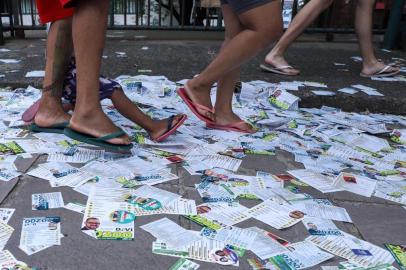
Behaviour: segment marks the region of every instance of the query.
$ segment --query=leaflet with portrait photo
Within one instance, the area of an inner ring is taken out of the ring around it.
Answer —
[[[302,220],[305,214],[296,208],[286,203],[275,202],[271,200],[267,200],[247,210],[245,213],[253,218],[261,221],[277,229],[282,229],[287,228],[296,224]]]
[[[232,203],[205,203],[197,206],[197,215],[191,216],[187,216],[187,218],[203,226],[208,227],[212,229],[217,230],[223,227],[230,226],[234,225],[250,218],[250,216],[245,213],[248,209],[248,208],[236,202]]]
[[[306,241],[291,244],[287,247],[288,251],[280,255],[275,256],[269,259],[270,263],[274,266],[278,268],[283,269],[298,270],[312,267],[317,265],[334,257],[334,255],[323,251],[313,244]],[[289,268],[283,268],[287,266]]]
[[[300,202],[295,202],[293,205],[299,210],[306,214],[307,216],[339,221],[348,222],[352,223],[352,221],[346,209],[344,208],[331,205],[318,204],[310,202],[302,201]]]
[[[117,202],[111,201],[93,200],[89,197],[86,207],[81,228],[82,232],[90,236],[100,240],[134,240],[134,221],[136,217],[133,210],[133,206],[126,202]]]
[[[306,216],[302,221],[304,225],[310,234],[312,235],[327,236],[327,235],[344,236],[341,232],[336,226],[333,221],[327,219],[323,219],[316,217],[314,217]]]
[[[364,176],[348,173],[342,172],[337,177],[334,182],[334,186],[352,193],[367,197],[371,197],[375,190],[377,183],[377,181]]]

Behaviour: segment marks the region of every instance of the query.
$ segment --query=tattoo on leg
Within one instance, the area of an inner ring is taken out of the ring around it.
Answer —
[[[54,49],[54,56],[52,60],[52,81],[51,85],[45,86],[43,92],[50,92],[52,96],[57,97],[62,97],[64,79],[72,52],[72,38],[71,21],[67,20],[61,22],[54,26],[56,27],[56,39]]]

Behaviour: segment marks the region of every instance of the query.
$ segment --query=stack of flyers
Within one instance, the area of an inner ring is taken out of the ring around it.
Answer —
[[[15,209],[5,208],[0,208],[0,222],[7,223],[8,223],[8,222],[15,211]]]
[[[406,245],[405,245],[386,244],[385,243],[385,247],[390,251],[392,255],[395,259],[401,269],[402,270],[406,270]]]
[[[168,269],[171,270],[197,270],[200,266],[199,264],[195,263],[194,262],[184,258],[180,258],[175,264]]]
[[[55,208],[59,208],[64,206],[64,204],[61,192],[55,192],[53,193],[32,194],[32,210],[46,210]]]
[[[24,218],[23,221],[19,248],[20,247],[28,256],[52,246],[57,245],[61,245],[61,234],[60,217],[34,217],[32,218]]]
[[[287,247],[288,251],[280,255],[275,256],[270,258],[269,261],[271,265],[279,269],[283,269],[296,270],[303,269],[315,266],[321,263],[334,257],[334,255],[324,252],[317,247],[313,244],[309,242],[304,241],[292,244]]]
[[[201,225],[212,229],[217,230],[223,227],[230,226],[234,225],[250,218],[245,212],[249,209],[244,206],[238,203],[205,203],[197,206],[197,215],[191,216],[187,216],[187,218]]]
[[[275,89],[271,89],[269,93],[269,98],[268,100],[270,104],[279,109],[286,110],[297,110],[298,108],[299,98],[293,95],[286,91],[277,88]]]
[[[0,221],[0,250],[3,250],[5,246],[10,238],[14,230],[12,227]]]

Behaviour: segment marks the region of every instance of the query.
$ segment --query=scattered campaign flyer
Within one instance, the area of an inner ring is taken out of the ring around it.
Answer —
[[[208,227],[212,229],[217,230],[223,227],[230,226],[234,225],[250,218],[250,216],[244,212],[249,209],[238,203],[225,203],[221,202],[219,203],[207,203],[197,206],[197,215],[191,215],[187,216],[187,218],[203,226]]]
[[[357,238],[347,233],[343,232],[344,236],[320,236],[312,235],[305,239],[310,242],[316,245],[320,248],[325,250],[335,255],[343,258],[348,260],[349,262],[365,268],[378,266],[384,264],[391,264],[395,261],[392,256],[390,252],[382,248],[365,241]]]
[[[64,204],[61,192],[56,192],[52,193],[32,194],[32,210],[46,210],[56,208],[64,207]]]
[[[269,259],[270,264],[274,266],[278,269],[284,269],[297,270],[312,267],[330,259],[334,257],[334,255],[323,251],[313,244],[306,241],[291,244],[287,247],[288,251],[280,255],[274,256]]]
[[[197,270],[200,266],[200,265],[194,262],[184,258],[180,258],[175,264],[168,269],[171,270]]]
[[[322,204],[312,203],[304,201],[305,202],[299,202],[294,204],[295,207],[301,211],[306,214],[306,216],[316,217],[324,219],[334,220],[339,221],[348,222],[352,223],[352,222],[351,218],[345,208],[335,206],[331,205],[326,205]]]
[[[214,230],[209,228],[202,228],[201,235],[210,239],[223,242],[230,245],[238,247],[244,249],[250,249],[255,239],[258,234],[256,231],[245,229],[240,228],[232,226],[222,228],[218,230]]]
[[[402,270],[406,270],[406,245],[405,245],[386,244],[385,245],[385,246],[390,252],[395,259],[401,269]]]
[[[175,247],[183,247],[188,245],[200,239],[201,238],[192,231],[187,230],[180,226],[176,223],[167,218],[163,218],[139,227],[142,229],[150,233],[155,237],[160,240],[165,242]]]
[[[86,205],[81,204],[76,202],[70,202],[65,205],[64,204],[64,208],[68,209],[75,212],[83,214],[85,213]]]
[[[334,186],[341,189],[363,196],[367,197],[371,197],[375,190],[377,183],[377,181],[364,176],[363,176],[347,173],[342,172],[335,180],[334,182]]]
[[[248,209],[245,213],[253,218],[261,221],[277,229],[282,229],[290,227],[296,224],[302,220],[304,216],[304,213],[293,206],[286,203],[275,202],[271,200],[267,200],[262,203],[257,205],[252,208]]]
[[[11,252],[7,250],[1,250],[0,248],[0,269],[4,269],[6,270],[13,269],[17,263],[18,262]]]
[[[313,171],[304,169],[300,169],[302,170],[291,170],[287,172],[301,181],[313,187],[323,193],[328,193],[335,192],[343,190],[342,189],[335,187],[333,184],[334,179],[333,179],[329,177]]]
[[[0,222],[6,223],[6,225],[9,221],[11,217],[15,211],[15,209],[7,208],[0,208]]]
[[[14,230],[11,226],[7,225],[7,224],[0,221],[0,250],[3,250],[5,246],[10,238]]]
[[[257,236],[255,238],[254,243],[256,244],[251,245],[251,251],[260,258],[260,259],[265,260],[271,257],[287,252],[287,250],[285,246],[277,240],[272,237],[265,231],[256,227],[252,227],[247,229],[252,231],[257,232]]]
[[[306,216],[302,221],[307,230],[308,230],[309,234],[313,235],[326,236],[328,235],[343,236],[342,232],[336,226],[333,221],[327,219],[323,219],[318,217],[312,217]]]
[[[56,245],[61,245],[61,221],[60,217],[34,217],[32,218],[24,218],[23,221],[20,242],[20,246],[18,246],[30,256],[33,252],[37,252],[51,246]]]
[[[286,91],[284,91],[278,88],[274,88],[276,89],[271,89],[269,93],[269,100],[268,98],[269,103],[279,109],[286,110],[296,110],[298,107],[299,98],[293,95]]]
[[[133,207],[129,204],[125,202],[114,202],[95,200],[89,197],[86,207],[83,219],[81,230],[84,233],[99,240],[134,240],[134,220],[137,218],[133,212]]]

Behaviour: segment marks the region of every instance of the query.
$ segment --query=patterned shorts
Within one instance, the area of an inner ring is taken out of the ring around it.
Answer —
[[[65,77],[64,84],[63,98],[73,105],[76,101],[77,89],[76,66],[74,57],[73,56],[69,65],[69,68]],[[106,99],[111,97],[114,91],[121,88],[121,85],[115,81],[101,76],[99,80],[100,80],[99,96],[100,100]]]

